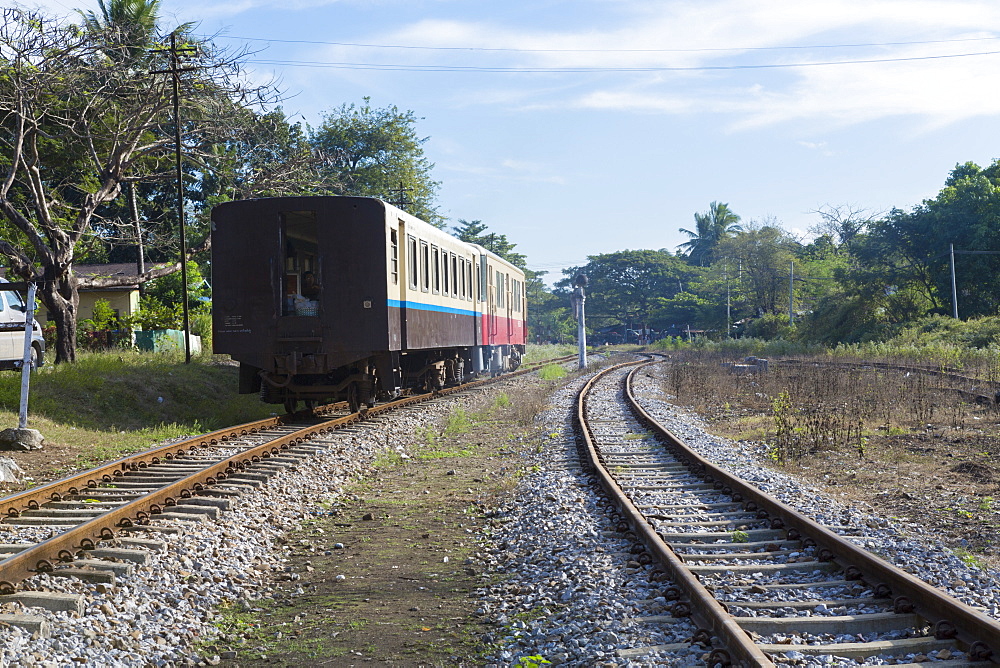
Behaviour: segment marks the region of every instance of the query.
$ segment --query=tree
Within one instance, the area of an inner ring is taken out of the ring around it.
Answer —
[[[562,270],[566,277],[556,284],[568,295],[568,288],[575,276],[581,272],[588,277],[587,298],[587,315],[596,322],[604,321],[611,324],[638,325],[648,324],[655,308],[661,305],[661,301],[683,291],[683,283],[697,272],[682,260],[666,252],[657,250],[627,250],[589,257],[587,265]]]
[[[376,197],[394,203],[415,216],[442,228],[445,220],[438,212],[435,200],[439,183],[431,178],[432,164],[424,156],[423,145],[429,139],[418,137],[415,126],[418,120],[413,111],[402,112],[395,105],[380,109],[371,107],[369,96],[364,98],[362,107],[347,103],[325,115],[322,125],[311,134],[311,141],[348,195]]]
[[[728,258],[731,263],[740,267],[740,282],[744,296],[754,316],[787,312],[789,270],[796,257],[798,242],[774,222],[752,223],[740,232],[721,241],[716,251],[717,256]]]
[[[7,258],[13,276],[39,283],[39,296],[56,323],[56,362],[74,361],[79,282],[72,270],[78,248],[91,234],[100,208],[115,200],[129,182],[155,180],[169,170],[173,150],[170,77],[151,74],[145,67],[124,66],[106,54],[112,43],[99,34],[38,13],[15,9],[3,9],[4,21],[0,29],[0,216],[7,224],[0,240],[0,253]],[[223,114],[234,102],[273,101],[273,88],[245,84],[240,70],[244,53],[230,54],[204,43],[198,71],[184,73],[183,92],[188,121],[182,127],[184,145],[205,146],[207,138],[227,137],[232,131],[231,119]],[[139,278],[144,281],[179,269],[179,262],[149,270]],[[124,280],[108,277],[89,280],[94,287],[120,285]],[[158,54],[160,70],[166,66],[163,54]]]
[[[729,209],[727,203],[712,202],[707,212],[694,214],[696,225],[695,232],[682,228],[678,230],[690,236],[690,240],[680,245],[679,248],[686,248],[688,261],[699,266],[704,266],[712,261],[714,251],[718,244],[732,234],[742,230],[739,225],[740,217]]]
[[[454,235],[464,242],[477,244],[498,255],[523,270],[527,271],[526,256],[515,252],[516,244],[510,242],[504,234],[486,233],[488,227],[479,220],[469,221],[458,219],[459,225],[451,227]]]
[[[856,249],[856,253],[866,272],[878,272],[881,284],[898,290],[919,292],[931,311],[950,314],[952,296],[948,246],[953,245],[956,251],[1000,251],[1000,161],[996,161],[986,170],[971,162],[955,166],[938,195],[907,212],[896,208],[883,218],[872,223],[870,231]],[[961,314],[965,317],[996,314],[1000,309],[1000,256],[988,254],[957,254],[955,265],[956,283]]]
[[[146,296],[170,307],[182,307],[185,294],[187,298],[189,308],[193,311],[203,304],[205,299],[210,297],[210,291],[196,262],[188,262],[187,273],[188,283],[185,290],[182,285],[181,272],[176,272],[150,281],[147,285]]]
[[[232,112],[234,127],[239,129],[223,142],[212,147],[215,158],[200,180],[199,198],[207,208],[222,201],[277,196],[327,194],[340,192],[343,188],[321,154],[315,151],[301,123],[291,123],[281,107],[264,113],[234,105]]]
[[[868,231],[873,218],[877,217],[865,209],[851,205],[826,205],[814,211],[821,217],[821,222],[809,230],[817,234],[829,236],[838,246],[850,248],[857,239]]]

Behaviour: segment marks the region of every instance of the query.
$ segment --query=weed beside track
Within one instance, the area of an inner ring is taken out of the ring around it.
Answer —
[[[380,665],[477,666],[485,646],[480,637],[486,632],[475,612],[478,606],[473,595],[486,576],[477,554],[479,540],[489,536],[494,521],[491,511],[499,498],[514,488],[520,475],[520,453],[533,446],[531,419],[547,404],[548,383],[530,378],[517,380],[517,390],[488,390],[466,407],[457,407],[443,424],[419,429],[402,453],[390,449],[374,463],[370,474],[343,491],[342,496],[289,537],[285,545],[286,571],[275,576],[276,594],[274,602],[250,611],[235,608],[221,611],[220,636],[206,652],[236,651],[240,666],[350,665],[352,661],[377,661]]]
[[[719,356],[687,355],[673,359],[662,372],[664,390],[707,419],[709,431],[744,443],[774,465],[801,476],[842,500],[866,504],[877,514],[900,519],[926,529],[968,561],[996,567],[1000,564],[1000,505],[993,500],[1000,497],[1000,416],[995,407],[975,404],[953,391],[954,382],[922,374],[822,366],[772,364],[766,373],[738,375]]]

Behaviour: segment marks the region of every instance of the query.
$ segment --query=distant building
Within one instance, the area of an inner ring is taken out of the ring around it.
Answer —
[[[131,280],[127,285],[103,288],[80,288],[77,321],[92,318],[95,303],[99,300],[106,300],[118,318],[133,315],[139,309],[139,287],[137,265],[133,263],[121,263],[119,264],[80,264],[73,267],[75,275],[81,279],[99,277],[126,277]]]
[[[74,265],[74,273],[79,279],[99,277],[126,277],[130,279],[129,283],[122,286],[103,288],[80,288],[79,293],[79,305],[77,317],[78,321],[92,318],[95,303],[99,300],[105,299],[118,317],[130,316],[139,309],[139,287],[137,267],[135,263],[122,263],[120,264],[89,264]],[[37,306],[39,310],[35,318],[43,324],[52,319],[39,301]],[[0,276],[6,277],[7,268],[0,268]]]

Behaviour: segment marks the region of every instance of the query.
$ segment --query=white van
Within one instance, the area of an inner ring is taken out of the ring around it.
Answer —
[[[26,304],[16,291],[0,290],[0,369],[20,369],[23,361]],[[45,346],[41,325],[34,319],[32,331],[31,356],[31,368],[43,366]],[[0,279],[0,283],[8,283],[5,279]]]

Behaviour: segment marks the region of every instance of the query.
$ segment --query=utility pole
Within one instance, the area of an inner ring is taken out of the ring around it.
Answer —
[[[389,202],[395,206],[401,208],[410,203],[406,199],[406,192],[414,190],[412,187],[405,187],[401,180],[398,188],[389,191],[399,199]]]
[[[790,261],[789,290],[789,325],[793,324],[793,292],[794,270],[794,261]]]
[[[583,371],[587,366],[586,342],[585,319],[585,303],[586,299],[585,288],[588,283],[588,277],[581,273],[574,278],[574,291],[572,296],[572,300],[578,325],[577,329],[577,333],[579,353],[579,359],[578,368]]]
[[[954,243],[949,243],[950,251],[950,271],[952,294],[953,318],[957,320],[959,316],[958,315],[957,289],[956,285],[955,256]]]
[[[190,334],[190,318],[188,302],[188,293],[185,221],[184,190],[182,164],[181,125],[179,102],[179,93],[180,73],[200,69],[196,67],[179,67],[181,55],[194,55],[198,50],[194,47],[176,47],[176,32],[170,34],[170,48],[154,50],[154,53],[170,53],[170,68],[163,70],[155,70],[152,74],[171,73],[173,85],[173,114],[175,126],[175,158],[178,220],[179,225],[181,274],[182,280],[182,303],[185,362],[190,363],[191,357]]]
[[[20,398],[19,429],[23,430],[27,429],[30,375],[33,369],[30,363],[32,352],[32,339],[34,320],[36,284],[30,282],[25,309],[24,343],[21,368],[22,378]]]
[[[731,323],[731,305],[730,286],[728,272],[728,258],[725,265],[724,264],[725,272],[726,288],[727,292],[726,311],[727,339],[731,338],[731,332],[732,328]]]

